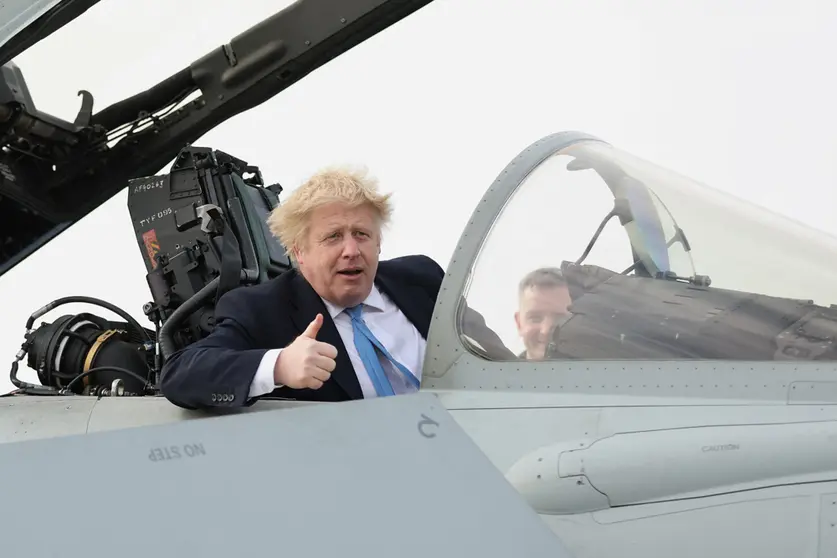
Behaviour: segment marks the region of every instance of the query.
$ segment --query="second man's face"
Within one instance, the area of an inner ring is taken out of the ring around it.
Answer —
[[[376,273],[380,248],[380,230],[374,209],[368,206],[352,207],[337,202],[317,208],[311,215],[309,231],[303,247],[296,255],[300,271],[321,297],[339,306],[349,307],[361,303],[370,293]]]
[[[564,323],[570,316],[569,307],[572,302],[568,288],[564,286],[535,286],[525,289],[520,298],[519,309],[515,314],[515,319],[519,335],[522,339],[526,350],[525,359],[539,360],[544,358],[547,345],[549,344],[554,329]]]

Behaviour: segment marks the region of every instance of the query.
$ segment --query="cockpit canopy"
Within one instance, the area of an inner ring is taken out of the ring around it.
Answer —
[[[837,360],[837,242],[835,238],[719,192],[626,153],[586,135],[545,155],[518,183],[482,239],[464,290],[463,304],[479,312],[511,351],[523,359],[632,359]],[[469,333],[467,319],[459,321],[459,333],[468,349],[492,361],[508,358],[490,354]]]

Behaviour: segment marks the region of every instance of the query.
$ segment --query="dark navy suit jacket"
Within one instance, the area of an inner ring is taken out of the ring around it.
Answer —
[[[263,356],[269,349],[286,347],[305,330],[318,313],[322,313],[324,320],[316,339],[334,345],[338,351],[335,368],[330,379],[318,389],[294,389],[286,387],[276,389],[268,396],[313,401],[339,401],[363,398],[361,388],[345,347],[323,302],[311,286],[295,268],[269,281],[255,286],[237,288],[220,297],[215,310],[216,326],[210,335],[176,352],[166,362],[161,373],[161,389],[164,396],[174,404],[185,408],[234,407],[252,404],[256,400],[248,397],[250,386]],[[417,254],[379,262],[375,283],[399,308],[426,340],[436,300],[444,274],[442,268],[428,257]],[[475,311],[468,310],[469,334],[496,351],[508,351]]]

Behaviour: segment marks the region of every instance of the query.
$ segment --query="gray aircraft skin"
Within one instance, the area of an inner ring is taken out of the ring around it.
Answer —
[[[448,264],[429,333],[421,389],[432,394],[575,556],[826,558],[837,554],[837,238],[731,197],[637,157],[583,132],[560,132],[535,140],[501,171],[473,211]],[[178,408],[161,397],[17,396],[0,399],[0,441],[7,443],[201,419],[210,414]],[[520,278],[540,265],[560,267],[570,282],[570,316],[552,333],[543,358],[510,360],[478,345],[459,318],[463,300],[482,314],[508,348],[520,355],[524,349],[514,322]],[[308,405],[343,405],[289,401],[260,401],[251,407],[226,409],[218,413],[257,412]]]

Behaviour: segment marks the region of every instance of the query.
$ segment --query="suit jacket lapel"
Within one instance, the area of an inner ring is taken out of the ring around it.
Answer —
[[[292,298],[296,304],[296,308],[291,317],[294,324],[301,334],[314,319],[317,313],[323,313],[323,324],[317,336],[317,340],[333,345],[337,350],[336,366],[331,378],[353,399],[363,399],[362,391],[347,351],[332,319],[324,303],[307,281],[297,271],[297,275],[292,279],[296,296]]]
[[[420,287],[410,284],[403,284],[393,281],[379,266],[375,281],[379,288],[398,306],[401,311],[420,333],[425,340],[428,334],[432,313],[433,304],[428,315],[426,302],[427,296]]]

